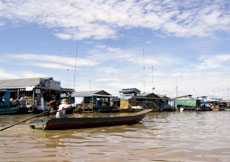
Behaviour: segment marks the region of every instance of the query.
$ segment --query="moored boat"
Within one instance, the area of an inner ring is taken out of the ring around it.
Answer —
[[[50,130],[67,129],[74,129],[83,128],[96,127],[111,126],[116,125],[135,124],[139,122],[145,117],[146,113],[147,113],[153,110],[146,109],[139,112],[133,113],[129,115],[125,116],[107,117],[96,117],[76,118],[63,118],[59,119],[55,118],[44,120],[38,120],[31,123],[31,128],[38,129]]]
[[[0,115],[7,115],[16,114],[19,112],[19,108],[15,103],[15,105],[11,103],[10,96],[10,91],[6,90],[0,90]]]
[[[6,115],[17,114],[19,112],[19,108],[17,107],[3,107],[5,108],[0,108],[0,115]]]

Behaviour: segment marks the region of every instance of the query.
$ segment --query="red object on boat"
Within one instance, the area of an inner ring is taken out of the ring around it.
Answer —
[[[55,100],[50,100],[52,101],[48,102],[48,105],[51,105],[55,103],[57,101]]]

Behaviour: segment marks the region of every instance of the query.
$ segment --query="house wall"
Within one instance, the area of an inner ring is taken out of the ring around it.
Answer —
[[[128,109],[129,108],[129,104],[128,101],[120,101],[120,109]]]

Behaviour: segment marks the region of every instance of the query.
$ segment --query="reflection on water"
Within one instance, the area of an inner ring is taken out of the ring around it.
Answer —
[[[92,128],[72,130],[45,131],[30,129],[27,123],[21,124],[1,132],[0,149],[1,156],[0,161],[89,161],[103,162],[140,161],[171,161],[176,162],[189,161],[205,161],[212,162],[221,161],[225,162],[230,161],[230,112],[184,112],[180,113],[176,112],[163,112],[161,113],[149,113],[140,124],[132,125],[128,125],[108,127]],[[4,127],[31,116],[32,115],[17,115],[7,116],[4,115],[0,117],[0,127]],[[96,116],[99,114],[88,114],[85,116]],[[105,115],[100,113],[100,116]]]

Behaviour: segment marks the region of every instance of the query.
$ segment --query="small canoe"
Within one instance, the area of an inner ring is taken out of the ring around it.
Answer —
[[[126,116],[106,117],[96,117],[76,118],[63,118],[59,119],[55,118],[44,120],[38,120],[31,123],[30,127],[34,129],[54,130],[65,129],[77,129],[81,128],[98,127],[109,126],[120,125],[131,124],[135,124],[139,122],[145,117],[146,113],[147,113],[153,110],[146,109],[139,112],[134,113],[130,113],[132,114]]]
[[[15,107],[6,107],[2,108],[1,106],[0,111],[0,115],[6,115],[17,114],[19,110],[19,108]]]

